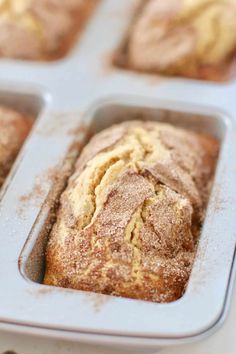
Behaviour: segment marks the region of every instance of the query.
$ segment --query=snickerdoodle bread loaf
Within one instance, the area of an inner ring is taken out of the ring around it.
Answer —
[[[236,0],[144,0],[130,32],[127,50],[128,64],[135,69],[160,73],[207,79],[224,79],[229,73],[232,61],[236,59]]]
[[[62,56],[70,45],[72,41],[91,11],[94,5],[96,0],[0,0],[0,55],[5,57],[27,59],[50,59]]]
[[[51,232],[46,254],[46,270],[44,282],[46,284],[157,302],[168,302],[178,299],[184,292],[191,270],[195,254],[196,246],[212,182],[218,151],[218,142],[212,137],[177,128],[167,124],[151,122],[132,121],[113,126],[94,136],[84,149],[77,162],[75,171],[69,181],[68,185],[61,198],[57,219]]]
[[[29,133],[32,126],[32,119],[29,118],[11,109],[7,108],[3,106],[0,106],[0,187],[1,187],[21,147],[24,141]]]

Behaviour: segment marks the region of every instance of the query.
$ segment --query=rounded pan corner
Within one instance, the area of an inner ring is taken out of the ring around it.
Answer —
[[[7,81],[1,83],[0,94],[0,103],[7,106],[20,111],[28,113],[36,119],[45,111],[47,110],[50,105],[52,101],[52,96],[46,87],[37,84],[33,84],[25,82],[5,82]]]

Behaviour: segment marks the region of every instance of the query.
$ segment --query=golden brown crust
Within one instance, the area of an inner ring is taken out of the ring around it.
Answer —
[[[83,25],[95,6],[97,0],[69,0],[65,1],[57,0],[0,0],[0,55],[5,57],[22,59],[45,60],[55,60],[65,55],[72,45]]]
[[[217,80],[218,81],[229,79],[235,72],[236,62],[235,58],[236,54],[236,25],[235,21],[236,11],[236,0],[166,0],[149,0],[141,1],[142,5],[130,29],[128,41],[125,55],[121,56],[121,62],[125,60],[125,65],[137,70],[161,73],[169,75],[177,75],[202,79]]]
[[[9,172],[12,165],[24,141],[29,133],[32,126],[32,119],[29,118],[15,111],[5,107],[0,106],[0,188],[4,181],[4,180]]]
[[[161,123],[133,121],[123,123],[105,130],[91,139],[78,160],[75,173],[70,179],[69,184],[61,198],[61,203],[56,222],[51,233],[47,249],[46,268],[44,283],[59,286],[152,301],[165,302],[173,301],[182,295],[189,277],[195,254],[196,245],[205,210],[218,152],[218,144],[214,138]]]

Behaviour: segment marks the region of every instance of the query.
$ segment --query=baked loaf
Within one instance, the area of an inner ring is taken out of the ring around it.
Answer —
[[[76,33],[95,2],[95,0],[0,0],[0,55],[6,57],[28,59],[43,59],[61,55],[64,50],[69,46],[71,39]]]
[[[236,48],[236,0],[148,0],[143,3],[131,29],[127,49],[127,58],[129,66],[139,70],[175,75],[207,79],[218,80],[226,78],[233,69],[233,58],[235,64]]]
[[[198,238],[212,182],[218,150],[218,143],[214,138],[161,123],[133,121],[114,126],[94,136],[85,148],[77,162],[75,171],[69,181],[68,185],[61,198],[57,219],[51,232],[46,254],[46,270],[44,283],[57,286],[159,302],[168,302],[178,299],[184,292],[191,270]]]
[[[5,107],[0,106],[0,187],[1,187],[20,149],[30,130],[32,126],[32,120],[15,111]]]

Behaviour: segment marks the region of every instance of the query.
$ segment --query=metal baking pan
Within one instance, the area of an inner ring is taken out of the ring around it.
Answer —
[[[1,322],[23,326],[29,331],[81,341],[85,340],[114,344],[136,346],[142,343],[145,348],[184,341],[201,335],[215,325],[220,319],[224,311],[233,260],[235,240],[233,220],[234,210],[230,200],[236,189],[233,180],[235,166],[230,163],[234,157],[236,145],[231,120],[221,112],[205,107],[146,99],[139,97],[114,97],[95,104],[82,118],[78,115],[70,118],[70,131],[62,125],[47,136],[46,126],[53,123],[57,126],[57,116],[48,115],[42,120],[31,139],[31,148],[14,177],[10,189],[3,199],[2,203],[0,229],[4,236],[3,243],[4,254],[0,256],[4,262],[2,272],[7,271],[8,277],[1,280],[5,291],[1,296],[2,309]],[[133,119],[151,119],[168,122],[215,135],[221,141],[221,150],[214,184],[194,266],[186,292],[180,300],[169,304],[160,304],[46,286],[40,284],[44,267],[44,249],[48,232],[44,232],[49,215],[51,198],[49,202],[45,198],[53,184],[53,179],[48,178],[48,173],[64,160],[74,139],[71,129],[86,122],[87,129],[82,129],[90,134],[111,124],[128,118]],[[35,164],[29,168],[29,161],[39,161],[37,141],[40,137],[44,142],[39,169]],[[222,244],[222,234],[227,236]],[[12,218],[16,227],[12,228]],[[19,269],[15,266],[18,259]],[[19,295],[15,299],[15,291]],[[66,113],[64,119],[69,119]]]
[[[22,152],[18,167],[12,175],[6,192],[2,197],[0,207],[1,246],[0,251],[0,279],[3,290],[0,295],[0,330],[40,335],[51,338],[64,338],[73,341],[104,344],[116,347],[142,349],[146,352],[167,345],[193,341],[213,332],[225,316],[226,304],[230,299],[230,286],[235,244],[235,204],[236,187],[234,180],[236,167],[235,110],[235,81],[222,85],[190,80],[170,79],[120,70],[111,66],[111,55],[118,46],[129,25],[136,2],[103,0],[91,20],[80,40],[80,45],[63,61],[52,63],[31,63],[4,60],[0,64],[1,95],[14,102],[16,97],[26,97],[36,91],[36,102],[43,102],[43,109],[35,111],[38,118],[37,123]],[[221,150],[214,184],[194,266],[186,293],[180,300],[169,304],[159,304],[45,286],[41,284],[44,263],[43,250],[47,241],[45,229],[50,213],[54,179],[75,140],[83,143],[89,135],[118,121],[135,118],[160,120],[213,134],[221,141]]]

